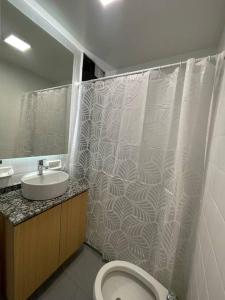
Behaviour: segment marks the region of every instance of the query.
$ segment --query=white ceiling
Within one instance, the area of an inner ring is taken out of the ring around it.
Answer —
[[[4,60],[28,70],[56,84],[61,83],[72,83],[73,54],[57,41],[14,7],[5,0],[2,0],[2,5],[1,34],[2,38],[0,41],[0,59]],[[31,45],[31,49],[23,53],[8,45],[2,40],[11,33],[16,35]]]
[[[121,68],[144,63],[148,61],[161,59],[192,51],[216,48],[217,46],[225,24],[225,0],[118,0],[104,8],[98,0],[36,0],[39,4],[51,14],[58,21],[87,49],[110,65],[116,68]]]

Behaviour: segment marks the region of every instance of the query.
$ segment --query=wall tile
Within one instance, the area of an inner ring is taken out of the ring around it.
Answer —
[[[225,248],[224,250],[225,244],[225,223],[221,214],[218,208],[215,203],[215,202],[208,201],[206,211],[206,215],[209,233],[213,245],[213,249],[215,253],[215,256],[219,266],[219,270],[221,274],[224,286],[225,286]]]
[[[205,190],[202,205],[202,210],[197,233],[197,242],[195,251],[193,261],[189,285],[189,289],[186,300],[225,300],[225,126],[225,101],[222,99],[218,109],[218,114],[214,132],[209,160]],[[224,84],[223,97],[224,100],[225,85]]]

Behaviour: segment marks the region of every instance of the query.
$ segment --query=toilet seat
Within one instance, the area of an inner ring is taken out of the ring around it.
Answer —
[[[139,267],[131,263],[123,261],[113,261],[106,264],[102,267],[98,273],[95,281],[93,295],[94,293],[94,300],[114,300],[118,299],[125,300],[130,299],[145,300],[166,300],[168,295],[168,290],[148,273]]]

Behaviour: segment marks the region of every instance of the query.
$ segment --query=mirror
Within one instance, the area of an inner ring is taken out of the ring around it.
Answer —
[[[47,33],[25,16],[7,1],[3,0],[1,10],[0,71],[0,159],[35,156],[63,154],[68,152],[68,138],[70,107],[71,89],[73,65],[73,54]]]

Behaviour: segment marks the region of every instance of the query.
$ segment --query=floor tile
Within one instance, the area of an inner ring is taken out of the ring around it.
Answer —
[[[65,268],[65,271],[68,276],[74,283],[87,292],[89,296],[92,295],[93,291],[93,287],[96,276],[98,272],[103,265],[104,263],[100,255],[89,247],[85,246],[83,250],[80,254],[70,265]]]
[[[89,300],[91,299],[80,287],[75,285],[68,277],[67,275],[63,273],[48,289],[36,298],[36,299],[43,300],[60,300],[64,299],[69,300]]]

